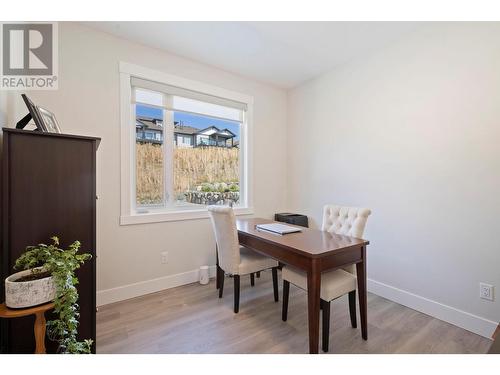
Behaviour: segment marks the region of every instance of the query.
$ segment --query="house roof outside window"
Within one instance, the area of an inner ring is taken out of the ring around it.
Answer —
[[[214,126],[211,126],[204,129],[200,129],[185,125],[181,123],[177,122],[174,125],[174,133],[180,134],[191,135],[216,135],[222,138],[231,139],[237,136],[227,128],[221,129]],[[157,131],[163,131],[163,123],[161,119],[157,119],[148,117],[138,117],[136,120],[136,127],[144,129],[152,130]]]
[[[217,135],[220,137],[229,139],[235,137],[236,135],[232,132],[226,128],[222,130],[214,126],[210,126],[210,127],[204,129],[198,130],[197,128],[197,133],[195,134],[212,135]]]

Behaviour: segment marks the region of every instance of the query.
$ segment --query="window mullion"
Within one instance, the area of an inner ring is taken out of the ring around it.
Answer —
[[[175,200],[173,189],[174,183],[173,163],[174,149],[174,112],[169,110],[164,110],[164,139],[163,143],[164,157],[164,180],[165,206],[174,206]],[[172,95],[163,94],[164,103],[166,107],[171,107],[173,99]]]
[[[246,163],[245,155],[246,147],[245,143],[246,139],[247,127],[247,121],[246,114],[247,113],[243,112],[242,117],[242,122],[240,128],[239,151],[238,149],[239,157],[239,179],[240,197],[238,205],[242,206],[246,206],[247,199],[246,198],[247,189],[246,188],[246,178],[245,174],[246,166],[245,161]]]

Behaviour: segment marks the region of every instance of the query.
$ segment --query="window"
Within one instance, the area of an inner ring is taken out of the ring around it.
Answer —
[[[162,137],[163,129],[163,111],[149,105],[140,104],[135,106],[134,110],[137,123],[141,123],[141,129],[136,128],[135,165],[136,207],[150,207],[161,206],[165,202],[164,195],[165,188],[164,179],[164,154]],[[155,134],[151,129],[161,128]]]
[[[192,137],[190,136],[186,136],[181,135],[177,136],[177,145],[182,146],[192,146]],[[175,125],[175,122],[174,123]]]
[[[122,208],[121,223],[126,224],[207,217],[206,206],[232,203],[236,213],[251,213],[248,164],[250,139],[248,129],[250,125],[252,102],[250,97],[165,74],[123,63],[120,63],[122,104]]]

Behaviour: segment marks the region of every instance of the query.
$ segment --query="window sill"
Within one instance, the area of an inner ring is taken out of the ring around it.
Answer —
[[[201,209],[197,210],[168,211],[153,213],[122,215],[120,218],[120,226],[129,225],[176,221],[192,220],[201,219],[205,219],[209,218],[207,209]],[[234,208],[234,212],[236,216],[253,214],[253,208],[245,208]]]

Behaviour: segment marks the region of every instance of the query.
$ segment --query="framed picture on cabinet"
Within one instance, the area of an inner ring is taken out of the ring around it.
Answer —
[[[37,108],[39,112],[46,132],[57,133],[61,133],[61,131],[59,125],[55,116],[53,113],[46,109],[41,107],[37,107]]]

